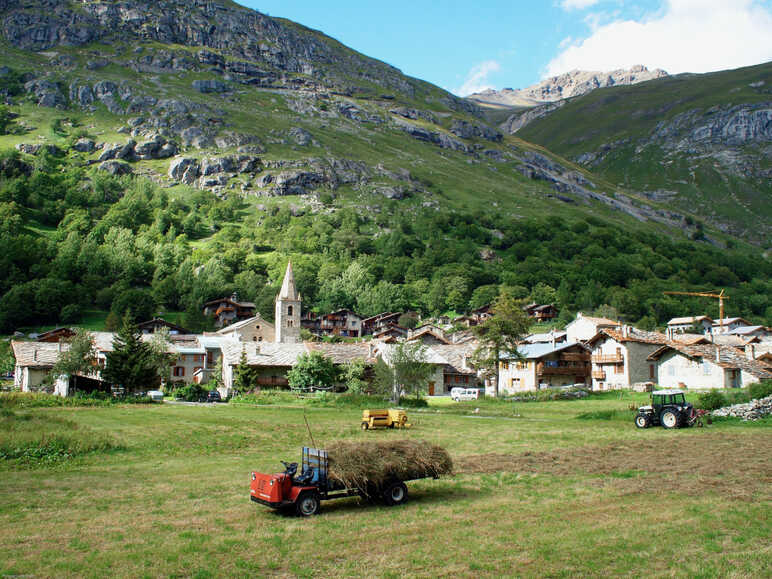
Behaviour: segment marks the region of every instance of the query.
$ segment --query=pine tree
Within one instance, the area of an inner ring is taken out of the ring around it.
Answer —
[[[123,388],[126,394],[140,390],[147,390],[158,385],[158,376],[156,366],[150,346],[141,340],[141,334],[127,312],[123,319],[121,327],[113,342],[113,351],[106,354],[106,364],[101,377],[107,382]]]
[[[254,387],[254,370],[248,365],[246,352],[244,348],[242,349],[240,360],[234,371],[233,383],[233,387],[236,393],[243,394],[251,391]]]

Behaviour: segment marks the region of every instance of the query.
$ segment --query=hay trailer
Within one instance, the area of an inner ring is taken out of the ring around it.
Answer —
[[[365,496],[369,498],[381,498],[388,507],[405,503],[409,497],[405,481],[431,477],[436,479],[439,475],[423,472],[401,479],[393,476],[380,485],[369,485],[366,489],[347,486],[336,480],[328,478],[329,463],[327,450],[303,447],[302,453],[301,472],[297,475],[298,463],[281,461],[285,468],[285,472],[275,474],[251,473],[251,501],[276,509],[293,511],[300,516],[310,516],[318,513],[321,501],[354,496]]]
[[[377,410],[363,410],[361,425],[362,430],[366,430],[378,428],[408,428],[412,425],[407,422],[408,419],[405,410],[387,409],[379,409]]]

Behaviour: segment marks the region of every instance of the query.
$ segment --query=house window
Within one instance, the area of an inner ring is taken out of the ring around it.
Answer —
[[[624,372],[624,366],[621,364],[617,364],[613,367],[615,367],[615,374],[623,374]]]
[[[173,376],[178,377],[184,377],[185,375],[185,368],[180,366],[175,366],[173,370]]]
[[[709,365],[707,361],[703,361],[702,364],[703,374],[705,375],[709,375],[711,374],[711,370]]]
[[[650,379],[652,379],[652,381],[655,377],[655,368],[654,364],[650,364]]]

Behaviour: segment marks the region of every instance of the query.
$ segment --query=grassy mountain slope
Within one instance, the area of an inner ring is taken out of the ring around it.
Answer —
[[[617,184],[702,216],[714,226],[768,246],[772,224],[772,121],[772,62],[762,65],[702,75],[680,75],[631,86],[602,89],[569,101],[565,106],[527,125],[516,134],[524,139],[538,143],[566,157],[573,159]]]
[[[696,228],[694,216],[622,189],[540,146],[498,133],[481,120],[479,109],[433,86],[355,52],[320,33],[223,2],[163,1],[141,11],[145,3],[44,1],[0,4],[0,26],[6,38],[0,58],[0,88],[7,94],[6,125],[0,140],[0,208],[4,217],[2,269],[8,273],[0,283],[0,327],[6,331],[34,323],[71,323],[91,308],[149,314],[158,309],[186,310],[192,328],[203,301],[235,291],[272,317],[272,301],[287,259],[292,257],[305,306],[320,310],[349,306],[365,314],[411,308],[426,313],[465,309],[486,303],[504,285],[523,297],[558,302],[566,313],[610,303],[625,318],[651,325],[680,312],[683,303],[661,296],[661,290],[702,285],[734,287],[738,312],[762,321],[772,317],[772,304],[752,297],[769,286],[769,263],[753,266],[744,244],[713,230]],[[707,238],[714,244],[690,241],[687,236]]]

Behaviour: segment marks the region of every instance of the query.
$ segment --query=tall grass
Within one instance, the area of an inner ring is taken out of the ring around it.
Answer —
[[[147,404],[152,403],[151,399],[145,396],[114,397],[104,393],[93,393],[89,394],[79,393],[72,397],[64,397],[45,393],[27,392],[1,392],[0,397],[0,408],[35,408],[58,407],[101,406],[109,406],[115,404]]]
[[[95,452],[103,452],[119,448],[111,436],[103,433],[96,433],[69,420],[59,417],[46,414],[18,414],[7,408],[1,408],[0,413],[0,461],[9,461],[26,466],[41,466],[66,461],[75,457]]]

